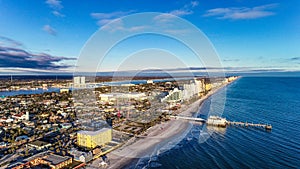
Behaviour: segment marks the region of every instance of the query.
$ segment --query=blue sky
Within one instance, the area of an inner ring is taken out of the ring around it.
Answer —
[[[168,0],[125,0],[121,1],[111,0],[92,1],[50,0],[0,0],[0,72],[27,72],[72,71],[82,48],[88,39],[102,26],[113,19],[130,14],[145,12],[160,12],[172,14],[183,18],[195,25],[204,33],[214,46],[224,67],[235,67],[249,69],[273,69],[300,70],[300,20],[300,1],[296,0],[283,1],[257,0],[204,0],[192,1],[184,0],[180,1]],[[110,70],[110,63],[114,62],[114,55],[107,57],[108,62],[103,70]],[[122,44],[129,48],[134,47],[142,41],[137,39],[134,43]],[[185,59],[186,65],[195,67],[199,64]],[[169,45],[169,50],[179,50],[178,46]]]

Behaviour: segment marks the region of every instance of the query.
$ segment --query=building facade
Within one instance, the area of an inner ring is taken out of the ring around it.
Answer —
[[[162,97],[161,102],[166,102],[164,101],[169,102],[181,102],[182,100],[182,91],[177,88],[172,89],[174,90],[169,91],[168,95],[166,95],[163,99]]]
[[[101,101],[105,101],[106,102],[111,101],[115,101],[117,99],[132,99],[139,100],[146,99],[146,94],[144,93],[107,93],[103,94],[100,94],[99,97]]]
[[[112,129],[108,128],[102,128],[102,129],[94,131],[90,131],[82,130],[78,132],[77,133],[77,137],[78,145],[82,147],[89,148],[93,149],[94,148],[98,146],[100,146],[104,145],[112,140]]]
[[[73,80],[73,84],[75,88],[80,87],[78,88],[85,87],[86,86],[85,81],[86,83],[86,80],[84,76],[76,76],[78,77],[74,77]]]
[[[53,169],[58,169],[67,168],[68,165],[72,164],[73,161],[71,157],[66,156],[62,156],[46,152],[47,153],[43,152],[43,153],[30,157],[21,162],[18,162],[10,167],[8,168],[17,169],[29,169],[34,167],[37,168],[42,168],[41,164],[42,165],[46,165],[48,168]]]

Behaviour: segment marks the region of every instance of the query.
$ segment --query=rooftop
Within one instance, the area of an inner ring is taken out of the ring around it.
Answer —
[[[50,154],[48,155],[44,157],[43,156],[43,160],[50,162],[51,164],[56,165],[61,163],[70,159],[72,157],[65,156],[61,156],[54,154]]]
[[[111,130],[111,128],[103,128],[95,131],[91,131],[85,130],[78,131],[79,134],[89,135],[94,136],[92,135],[96,135],[100,133],[104,132],[108,130]]]
[[[103,97],[139,97],[146,96],[145,93],[141,93],[136,92],[132,93],[102,93],[101,92],[100,97],[102,96]]]
[[[108,126],[106,122],[101,120],[99,121],[89,120],[85,120],[81,122],[80,122],[83,128],[83,130],[92,131],[97,131],[103,128],[107,128],[107,126]]]
[[[50,143],[42,141],[37,140],[35,141],[34,141],[30,143],[29,144],[37,146],[42,146],[50,144]]]

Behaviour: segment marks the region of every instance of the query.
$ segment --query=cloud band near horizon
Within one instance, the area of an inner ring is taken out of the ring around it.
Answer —
[[[4,37],[0,38],[0,67],[11,68],[30,68],[34,69],[51,70],[55,70],[73,67],[73,65],[60,64],[61,61],[70,60],[76,60],[76,58],[72,58],[59,56],[55,56],[45,53],[34,53],[21,48],[20,44],[13,46],[11,44],[7,44],[2,40],[9,39]],[[12,40],[10,39],[10,41],[14,41]]]

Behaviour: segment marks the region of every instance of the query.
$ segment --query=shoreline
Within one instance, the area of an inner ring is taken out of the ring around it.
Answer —
[[[174,119],[169,121],[158,124],[149,128],[146,132],[148,134],[147,137],[133,137],[121,147],[115,150],[107,155],[110,164],[108,168],[120,168],[129,167],[132,163],[137,161],[142,158],[149,157],[149,156],[157,154],[159,150],[165,146],[170,142],[174,142],[174,146],[185,137],[192,125],[189,121],[183,120],[176,120]],[[227,86],[238,80],[240,77],[232,81],[222,85],[215,89],[210,91],[203,97],[197,100],[191,104],[187,106],[182,107],[179,111],[183,111],[177,115],[191,116],[201,108],[202,104],[206,100],[211,96]]]

